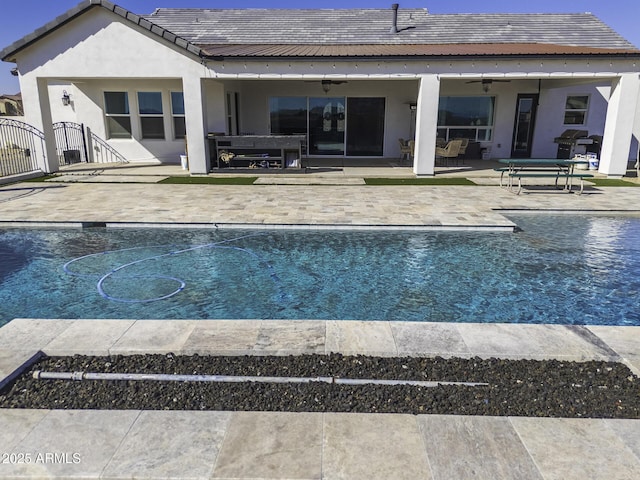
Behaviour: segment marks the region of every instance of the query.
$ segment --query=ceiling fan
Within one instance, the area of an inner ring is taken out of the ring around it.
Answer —
[[[345,80],[336,80],[324,79],[320,81],[323,91],[326,93],[328,93],[332,85],[337,85],[342,84],[348,82]],[[309,80],[305,82],[317,82],[313,80]]]
[[[506,83],[510,82],[510,80],[488,79],[482,79],[480,80],[475,80],[467,81],[466,83],[470,84],[471,83],[481,83],[484,92],[487,93],[491,87],[492,83],[495,82],[502,82]]]

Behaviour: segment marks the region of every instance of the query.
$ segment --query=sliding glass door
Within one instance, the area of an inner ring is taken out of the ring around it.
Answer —
[[[347,137],[347,156],[383,156],[384,123],[385,109],[385,98],[350,97],[347,101],[347,122],[348,126]]]
[[[385,99],[380,97],[271,97],[269,101],[271,129],[271,134],[308,134],[308,151],[309,155],[326,156],[383,156],[383,146],[385,110]]]

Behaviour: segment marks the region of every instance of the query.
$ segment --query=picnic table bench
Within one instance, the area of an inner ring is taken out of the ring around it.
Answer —
[[[579,159],[518,159],[500,159],[499,162],[508,164],[508,166],[494,169],[496,171],[501,172],[500,183],[500,187],[504,186],[503,178],[506,172],[509,178],[507,188],[512,191],[514,190],[514,180],[517,179],[518,187],[515,193],[520,194],[523,188],[522,181],[523,178],[555,178],[555,187],[558,188],[558,182],[561,177],[565,180],[563,188],[570,192],[572,191],[573,179],[580,179],[580,188],[579,193],[581,194],[584,189],[584,178],[593,178],[593,175],[588,173],[575,173],[574,168],[576,164],[588,163],[587,161]]]
[[[516,194],[520,194],[522,190],[522,178],[536,178],[555,177],[556,188],[557,187],[558,179],[561,176],[565,178],[568,183],[566,183],[565,189],[571,191],[572,187],[571,179],[580,179],[580,189],[578,193],[582,194],[584,187],[584,178],[591,178],[595,175],[583,173],[562,173],[558,172],[554,173],[530,172],[520,172],[509,173],[510,178],[518,178],[518,189]]]

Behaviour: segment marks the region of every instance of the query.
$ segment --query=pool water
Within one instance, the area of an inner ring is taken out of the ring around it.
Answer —
[[[618,325],[640,325],[640,218],[627,216],[543,215],[509,216],[522,230],[515,233],[376,231],[291,231],[180,229],[0,229],[0,325],[14,318],[233,319],[309,319],[462,322],[503,322]]]

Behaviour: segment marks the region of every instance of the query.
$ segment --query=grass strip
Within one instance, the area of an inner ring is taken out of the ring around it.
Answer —
[[[157,182],[160,184],[196,184],[203,185],[201,184],[222,185],[252,185],[258,177],[214,177],[172,176]]]
[[[440,178],[364,178],[366,184],[369,185],[381,186],[390,185],[457,185],[466,186],[477,185],[466,178],[446,177]]]
[[[38,177],[27,179],[21,180],[18,182],[31,182],[35,183],[49,181],[47,180],[54,179],[60,175],[52,174],[48,174],[50,175],[43,175]]]
[[[590,179],[586,179],[584,180],[590,182],[598,186],[607,187],[611,186],[613,187],[617,186],[632,187],[639,187],[640,184],[619,179],[595,178]]]

